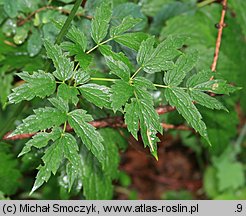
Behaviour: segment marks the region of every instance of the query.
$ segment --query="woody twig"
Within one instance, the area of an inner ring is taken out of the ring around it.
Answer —
[[[222,4],[223,8],[222,9],[220,22],[215,26],[218,28],[218,33],[217,37],[215,50],[214,55],[213,62],[211,66],[211,69],[213,72],[216,71],[216,68],[218,60],[220,49],[222,36],[223,30],[224,27],[226,26],[224,21],[225,19],[226,12],[227,8],[227,0],[223,0],[221,4]]]
[[[92,125],[96,128],[103,128],[107,127],[116,128],[125,128],[127,127],[125,123],[124,124],[124,120],[123,116],[112,116],[114,117],[109,117],[97,120],[95,120],[89,123]],[[25,134],[21,134],[10,137],[7,137],[11,134],[11,130],[10,132],[6,133],[4,137],[3,136],[3,140],[17,140],[30,138],[36,134],[36,133]],[[169,129],[184,130],[190,130],[192,129],[184,125],[175,125],[171,124],[161,123],[162,127],[167,130]],[[159,115],[167,113],[175,110],[176,109],[170,106],[161,106],[157,108],[156,107],[156,111]],[[71,132],[74,130],[68,125],[67,124],[66,130],[67,132]]]

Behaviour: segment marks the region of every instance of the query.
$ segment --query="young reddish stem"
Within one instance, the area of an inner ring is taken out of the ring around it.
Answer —
[[[220,21],[218,25],[218,33],[217,37],[215,50],[214,55],[213,62],[211,66],[211,69],[213,72],[216,71],[216,68],[218,60],[220,48],[222,36],[224,26],[225,28],[225,23],[224,23],[227,7],[227,0],[223,0],[222,3],[223,8],[222,9],[221,17]],[[213,79],[213,78],[214,77],[210,78]]]

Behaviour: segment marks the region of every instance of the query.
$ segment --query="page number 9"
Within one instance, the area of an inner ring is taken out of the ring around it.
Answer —
[[[242,212],[242,207],[243,209],[242,204],[237,204],[237,208],[236,212]]]

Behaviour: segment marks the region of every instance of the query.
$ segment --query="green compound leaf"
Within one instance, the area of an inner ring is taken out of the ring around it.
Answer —
[[[190,92],[189,90],[189,94],[192,99],[193,100],[199,104],[206,107],[210,109],[218,109],[218,110],[222,109],[226,111],[228,111],[224,105],[215,98],[214,98],[203,92],[195,90],[191,90]]]
[[[60,138],[60,139],[56,141],[51,145],[49,146],[45,152],[44,156],[42,158],[46,167],[46,169],[47,169],[53,173],[55,175],[58,169],[62,159],[63,155],[63,147],[62,138]]]
[[[110,69],[112,74],[114,74],[123,80],[127,82],[128,80],[129,82],[130,77],[130,73],[131,73],[129,68],[124,62],[115,60],[111,57],[105,57],[106,63]]]
[[[138,51],[141,44],[144,39],[145,41],[148,37],[148,34],[141,32],[132,32],[130,33],[126,33],[118,36],[114,38],[115,41],[120,44],[132,49],[136,51]]]
[[[62,161],[63,157],[63,146],[61,142],[61,139],[60,139],[58,140],[57,140],[51,145],[47,148],[43,157],[42,158],[42,159],[44,163],[43,167],[41,164],[38,168],[39,170],[33,187],[31,193],[32,193],[40,187],[43,183],[48,181],[52,173],[55,175]]]
[[[155,39],[152,37],[150,37],[146,40],[142,42],[137,55],[137,61],[139,65],[143,68],[145,72],[150,73],[154,73],[166,70],[171,70],[174,66],[173,62],[171,60],[180,54],[180,53],[181,52],[176,49],[183,47],[182,46],[187,38],[183,36],[171,36],[169,37],[154,48],[154,44],[156,43]]]
[[[157,89],[156,88],[153,83],[144,77],[136,77],[135,79],[134,77],[133,83],[135,87],[139,88],[143,88],[153,90]]]
[[[89,150],[94,154],[97,159],[101,162],[105,159],[104,152],[104,147],[102,143],[103,139],[101,136],[92,125],[88,123],[88,122],[93,120],[92,116],[88,114],[86,114],[86,111],[81,109],[77,109],[69,113],[68,121],[70,125],[81,139],[82,143],[84,143],[88,149]]]
[[[146,94],[145,91],[142,91],[141,96],[138,92],[137,95],[138,113],[140,124],[141,132],[141,136],[143,140],[144,144],[144,147],[149,146],[151,154],[157,159],[158,159],[157,152],[157,143],[159,140],[156,136],[158,132],[162,133],[163,130],[160,124],[159,116],[158,115],[155,110],[153,106],[153,100],[146,99],[148,98],[143,96],[147,95]]]
[[[102,171],[101,165],[98,161],[97,159],[89,150],[82,145],[81,149],[82,167],[82,175],[83,193],[88,200],[100,200],[111,199],[113,195],[113,189],[112,182],[111,178]]]
[[[197,51],[186,54],[182,54],[178,59],[175,64],[174,68],[170,70],[165,74],[164,78],[164,82],[168,85],[174,86],[178,86],[183,80],[189,71],[193,70],[192,69],[195,65],[197,61],[198,57],[198,53]]]
[[[235,87],[226,83],[228,82],[225,80],[209,80],[209,81],[199,84],[195,86],[194,85],[194,89],[196,89],[202,91],[206,91],[211,92],[217,94],[225,94],[229,95],[229,94],[241,89],[240,87]]]
[[[40,72],[35,72],[31,75],[27,72],[23,72],[18,74],[19,77],[26,82],[20,86],[13,89],[13,93],[11,93],[8,97],[10,102],[13,103],[18,103],[24,100],[32,100],[35,96],[38,97],[43,98],[50,95],[54,92],[56,88],[56,84],[55,79],[51,74],[43,72],[44,71],[38,71]]]
[[[110,0],[109,2],[105,2],[100,5],[96,10],[93,18],[91,24],[91,36],[96,43],[99,44],[106,36],[108,31],[110,19],[111,19],[112,11],[111,6],[112,8]]]
[[[136,98],[141,99],[143,99],[149,101],[150,106],[151,105],[154,105],[153,100],[153,98],[150,92],[146,90],[148,89],[141,87],[142,88],[137,88],[137,86],[134,86],[134,91]]]
[[[70,102],[75,105],[78,103],[79,99],[78,97],[79,93],[79,92],[76,87],[72,86],[68,86],[67,84],[63,83],[62,84],[58,86],[57,92],[57,96],[62,98],[65,102]]]
[[[86,69],[88,68],[92,60],[92,56],[85,53],[80,46],[80,45],[75,44],[71,42],[66,42],[68,41],[61,43],[61,45],[60,45],[62,49],[69,52],[69,56],[75,56],[75,60],[79,62],[80,67],[85,70]]]
[[[112,102],[112,107],[114,111],[120,110],[122,107],[122,106],[126,104],[126,103],[133,94],[133,86],[130,85],[129,82],[127,82],[120,80],[116,80],[114,84],[112,85],[111,90],[112,94],[111,98]]]
[[[160,124],[159,116],[155,110],[152,104],[147,100],[143,99],[141,99],[137,100],[137,101],[139,109],[139,116],[140,114],[143,118],[141,119],[140,117],[140,121],[142,120],[146,126],[146,127],[151,129],[152,128],[161,133],[162,133],[162,128]]]
[[[110,30],[110,36],[113,37],[117,36],[129,30],[135,26],[137,24],[143,20],[138,18],[133,18],[132,16],[128,16],[123,19],[121,24],[117,26],[113,26]]]
[[[64,157],[68,160],[67,162],[66,171],[68,179],[68,192],[70,192],[74,183],[77,178],[81,178],[82,172],[82,167],[81,160],[78,150],[79,152],[79,149],[77,143],[77,142],[74,136],[68,133],[64,133],[61,138],[61,142],[63,145],[63,149]]]
[[[74,42],[77,47],[78,45],[80,49],[81,49],[84,53],[87,48],[87,39],[83,32],[79,30],[79,29],[74,26],[71,26],[71,27],[68,32],[66,36],[69,39]]]
[[[80,158],[78,153],[79,149],[75,138],[74,136],[68,133],[66,133],[61,136],[61,142],[63,145],[64,157],[68,159],[70,163],[74,165],[75,167],[79,167],[79,160]]]
[[[50,140],[54,141],[58,139],[61,135],[62,131],[61,132],[61,128],[54,128],[51,132],[47,133],[48,132],[41,132],[32,137],[32,139],[27,142],[18,156],[19,157],[31,151],[31,147],[34,147],[39,149],[44,147],[48,145],[48,143]]]
[[[79,152],[79,149],[77,143],[77,142],[74,136],[68,133],[65,133],[61,138],[61,140],[63,144],[64,157],[68,160],[66,168],[66,172],[68,177],[68,183],[69,189],[68,187],[68,192],[70,192],[74,183],[77,178],[81,178],[82,172],[82,167],[81,160],[78,150]]]
[[[22,124],[21,124],[8,136],[10,137],[18,134],[29,133],[33,133],[38,131],[41,130],[47,129],[55,126],[59,126],[64,123],[67,119],[67,114],[55,108],[49,107],[44,108],[35,109],[34,111],[35,115],[31,115],[24,119]]]
[[[141,44],[140,48],[137,55],[137,60],[138,64],[143,65],[145,65],[150,59],[151,61],[151,55],[154,51],[154,47],[153,47],[155,43],[155,41],[153,37],[149,37],[148,39],[144,40]]]
[[[88,82],[89,82],[90,78],[90,74],[87,72],[80,69],[76,71],[75,70],[74,76],[75,84],[78,85],[84,84]]]
[[[125,122],[127,126],[128,131],[132,134],[134,138],[138,140],[138,136],[137,133],[139,130],[139,119],[138,114],[139,110],[138,108],[138,104],[137,104],[135,99],[134,98],[130,104],[127,103],[124,110],[125,114]]]
[[[48,99],[53,106],[63,112],[67,112],[69,111],[69,107],[67,101],[64,101],[61,97],[57,96],[59,97],[50,98]]]
[[[66,168],[66,172],[68,179],[68,192],[70,192],[74,183],[75,183],[75,180],[79,178],[81,179],[82,172],[82,168],[80,156],[79,155],[77,163],[78,161],[79,166],[77,167],[72,164],[73,163],[67,162]]]
[[[150,150],[152,154],[156,159],[158,158],[157,153],[157,142],[160,140],[155,136],[158,132],[162,133],[162,128],[160,124],[159,117],[154,108],[152,103],[147,100],[143,98],[139,98],[135,99],[132,99],[131,103],[126,105],[125,108],[125,120],[128,129],[137,140],[137,133],[139,129],[139,122],[140,124],[141,135],[145,146],[149,146]]]
[[[120,61],[124,63],[124,64],[128,66],[131,71],[134,70],[134,69],[131,62],[126,56],[125,54],[121,52],[117,53],[112,51],[112,47],[108,45],[101,45],[99,48],[100,51],[102,55],[104,55],[105,58],[108,57],[112,58],[114,61]]]
[[[73,42],[70,42],[66,41],[61,44],[62,49],[69,52],[70,57],[71,56],[75,55],[75,60],[79,62],[81,68],[86,69],[90,65],[92,58],[90,55],[86,55],[85,52],[87,48],[87,39],[84,33],[74,26],[71,26],[71,27],[66,35],[67,38]],[[57,28],[61,30],[63,25],[62,23],[55,21],[54,22]]]
[[[51,175],[51,172],[48,164],[47,166],[42,166],[40,165],[37,169],[39,170],[35,181],[32,189],[30,193],[31,194],[44,184],[46,181],[47,183]]]
[[[77,172],[81,169],[80,157],[78,153],[79,150],[78,147],[76,140],[71,134],[66,133],[64,134],[60,134],[59,139],[58,139],[46,149],[44,156],[42,158],[44,165],[39,167],[39,171],[36,178],[32,191],[33,192],[40,187],[43,183],[48,181],[52,173],[55,175],[64,157],[69,161],[72,167],[70,168],[75,169],[76,169],[77,173],[77,175],[81,174],[81,172]],[[69,190],[71,189],[73,181],[69,183]],[[75,176],[69,176],[70,179],[75,178]]]
[[[202,117],[198,110],[192,102],[192,100],[188,94],[182,89],[178,87],[174,87],[172,88],[167,88],[165,91],[165,96],[171,106],[175,106],[178,111],[194,129],[200,133],[200,135],[206,139],[208,143],[210,143],[207,132],[206,124],[202,121]]]
[[[159,142],[160,141],[157,135],[158,132],[153,128],[152,127],[148,128],[146,126],[144,123],[144,120],[140,120],[141,134],[142,139],[146,148],[147,145],[150,149],[151,154],[155,157],[156,160],[158,160],[157,146],[157,142]],[[142,118],[144,117],[140,115],[141,119]]]
[[[81,68],[85,70],[89,67],[93,59],[92,56],[78,50],[75,54],[76,54],[75,59],[75,60],[79,62]]]
[[[71,78],[73,74],[74,64],[74,63],[70,61],[70,60],[62,51],[61,47],[57,45],[53,45],[52,43],[47,40],[44,41],[44,45],[45,47],[47,52],[47,56],[52,60],[56,69],[57,70],[53,73],[56,78],[62,81],[65,81]]]
[[[103,107],[110,108],[111,108],[110,96],[111,98],[110,90],[108,87],[95,84],[85,84],[77,88],[80,90],[80,91],[83,97],[85,98],[92,103],[101,108]]]
[[[201,91],[205,91],[212,92],[216,94],[229,94],[241,89],[240,87],[235,87],[231,85],[227,84],[227,81],[219,79],[215,79],[211,80],[210,78],[214,75],[211,71],[202,71],[192,76],[187,80],[186,85],[189,89],[190,88]]]
[[[186,83],[186,86],[192,88],[198,85],[206,82],[210,80],[210,79],[213,75],[212,71],[210,70],[205,70],[207,71],[202,71],[198,73],[193,75],[194,76],[189,77]]]

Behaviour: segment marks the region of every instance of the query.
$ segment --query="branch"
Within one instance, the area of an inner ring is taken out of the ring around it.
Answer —
[[[92,125],[96,128],[103,128],[107,127],[116,128],[125,128],[127,127],[125,123],[124,124],[124,120],[123,116],[112,116],[114,117],[102,118],[104,119],[95,120],[89,123]],[[11,132],[9,132],[4,135],[3,140],[18,140],[23,139],[30,138],[36,134],[37,133],[25,134],[20,134],[12,137],[8,137],[9,134],[11,134]],[[162,127],[167,130],[169,129],[184,130],[190,130],[192,129],[184,125],[178,125],[178,126],[170,124],[162,123],[161,122]],[[163,107],[158,107],[156,110],[159,115],[167,113],[175,110],[176,109],[170,106],[161,106]],[[67,132],[71,132],[74,130],[68,125],[66,126],[66,130]]]
[[[223,29],[226,26],[224,22],[226,12],[227,8],[227,0],[223,0],[222,3],[223,8],[222,9],[221,18],[219,24],[216,25],[216,26],[218,29],[218,33],[217,37],[215,50],[213,62],[211,66],[211,70],[214,71],[216,71],[216,68],[219,55],[220,48],[222,35]],[[214,77],[210,78],[213,79],[213,78]]]
[[[177,110],[175,109],[177,108],[167,105],[163,106],[160,106],[156,108],[156,112],[160,115],[170,112],[175,111],[173,110]]]

